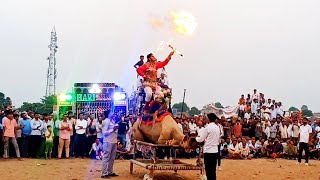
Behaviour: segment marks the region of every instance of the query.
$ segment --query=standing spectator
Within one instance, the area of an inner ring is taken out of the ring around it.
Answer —
[[[88,121],[84,120],[84,116],[83,113],[80,113],[79,115],[79,119],[77,119],[75,127],[76,131],[75,136],[75,156],[77,159],[80,155],[83,159],[85,157],[86,153],[86,134],[87,122]]]
[[[75,128],[76,120],[74,117],[72,112],[70,112],[72,111],[68,112],[68,117],[70,125],[71,123],[72,131],[70,131],[70,157],[74,157],[75,155],[74,149],[76,148],[74,148],[75,144],[74,146],[75,142],[74,143],[75,135],[75,130],[76,132]]]
[[[28,117],[26,112],[22,112],[21,114],[21,118],[19,122],[19,126],[22,127],[22,133],[21,131],[22,141],[22,145],[21,150],[22,148],[21,154],[23,158],[27,158],[28,157],[29,147],[29,143],[31,132],[32,131],[31,126],[30,119]]]
[[[0,108],[0,157],[3,156],[3,152],[2,152],[4,148],[3,145],[3,140],[2,142],[3,138],[3,130],[2,119],[1,115],[2,117],[2,111]]]
[[[19,147],[15,137],[16,137],[16,129],[17,123],[15,119],[13,117],[13,112],[10,110],[6,110],[5,112],[6,118],[3,118],[3,128],[4,132],[3,136],[4,146],[4,158],[7,159],[9,154],[9,142],[10,140],[15,149],[17,158],[21,161]]]
[[[257,124],[255,130],[255,139],[258,140],[262,137],[263,133],[262,126],[260,122],[258,123]]]
[[[191,122],[189,122],[189,126],[190,134],[196,134],[197,128],[197,126],[194,119],[191,119]]]
[[[281,125],[280,123],[280,128],[279,129],[281,137],[281,139],[287,139],[288,138],[287,125],[286,126],[283,122]]]
[[[50,119],[50,116],[46,113],[44,113],[43,116],[43,125],[42,136],[42,140],[40,149],[39,154],[38,156],[41,157],[45,157],[45,152],[46,146],[45,148],[46,143],[46,139],[45,134],[47,132],[47,128],[50,124],[51,127],[53,127],[53,123]]]
[[[72,127],[69,121],[68,120],[68,116],[65,114],[62,121],[59,126],[60,131],[59,134],[59,146],[58,153],[58,157],[60,160],[62,156],[62,152],[64,146],[67,160],[69,158],[70,138],[70,134],[72,130]]]
[[[255,116],[258,115],[258,100],[256,99],[255,98],[251,104],[251,114]]]
[[[249,119],[251,114],[251,107],[250,102],[246,102],[246,107],[245,105],[244,112],[245,112],[244,117],[245,119]]]
[[[46,129],[47,129],[45,133],[46,142],[45,143],[45,159],[49,158],[48,157],[48,155],[50,160],[52,156],[52,154],[53,140],[54,134],[52,128],[51,124],[50,126],[49,124]]]
[[[276,110],[274,105],[272,103],[270,111],[270,118],[271,120],[276,119],[277,114],[277,110]]]
[[[32,129],[31,133],[30,142],[31,145],[30,152],[31,150],[30,154],[32,158],[39,158],[39,156],[37,156],[40,151],[40,149],[42,141],[42,133],[43,127],[44,129],[43,123],[40,119],[40,115],[39,113],[35,113],[34,115],[34,119],[32,119],[30,123],[31,123],[31,129]]]
[[[317,124],[316,128],[315,126],[315,131],[317,139],[319,139],[320,141],[320,121],[318,121]]]
[[[96,126],[97,134],[97,139],[99,139],[102,144],[103,140],[102,132],[103,124],[103,117],[104,116],[100,115],[99,114],[98,119]]]
[[[271,139],[275,139],[277,134],[277,127],[275,123],[273,122],[275,121],[271,121],[270,136]]]
[[[302,154],[303,151],[305,151],[305,165],[308,166],[309,154],[309,148],[308,143],[311,141],[312,137],[312,129],[310,125],[308,125],[308,120],[309,119],[305,118],[303,120],[303,125],[300,126],[299,133],[299,151],[298,160],[298,164],[301,164]]]
[[[267,108],[266,105],[262,105],[261,113],[261,117],[267,119],[265,120],[270,120],[270,118],[271,114],[270,109]]]
[[[282,118],[284,115],[284,107],[283,107],[281,102],[278,102],[277,113],[278,116],[279,114]]]
[[[118,135],[118,139],[119,137],[120,141],[124,148],[126,147],[126,134],[129,129],[129,125],[127,121],[124,117],[122,117],[119,124]]]
[[[242,125],[242,135],[248,137],[249,135],[250,125],[248,120],[246,119],[244,119],[244,121]]]
[[[142,55],[140,55],[140,59],[133,67],[137,69],[138,68],[144,64],[144,56]]]
[[[259,92],[258,94],[256,89],[254,89],[254,91],[252,95],[251,96],[251,100],[252,100],[256,99],[258,102],[259,96]]]
[[[115,119],[116,118],[111,118],[111,120],[107,119],[106,120],[106,124],[104,128],[103,129],[104,140],[103,141],[103,148],[104,152],[102,162],[102,174],[101,178],[106,178],[115,176],[119,176],[113,172],[113,168],[114,162],[116,156],[117,144],[117,140],[118,134],[117,136],[118,130],[118,124],[116,124]]]
[[[235,125],[234,126],[234,136],[237,138],[242,137],[242,125],[240,124],[240,120],[237,120]]]
[[[22,149],[22,128],[24,128],[20,125],[19,120],[19,114],[14,114],[13,117],[15,120],[17,124],[16,129],[16,138],[19,148],[20,155],[21,155]]]
[[[182,133],[183,131],[183,124],[182,126],[181,121],[178,117],[177,119],[177,122],[178,126],[181,130]]]
[[[293,121],[292,130],[292,136],[295,140],[297,142],[299,138],[298,139],[299,135],[299,131],[300,127],[299,128],[298,121],[296,120]]]
[[[94,115],[92,113],[89,117],[89,119],[87,123],[87,150],[86,152],[88,157],[90,156],[89,152],[91,149],[92,144],[96,141],[97,136],[96,125],[96,119],[94,119]]]
[[[273,106],[271,99],[268,99],[267,103],[266,104],[267,108],[270,109],[271,109],[272,104]]]
[[[57,119],[56,121],[55,119],[53,131],[54,132],[53,147],[52,157],[57,158],[58,156],[59,143],[59,139],[60,133],[59,126],[61,122],[61,121]]]

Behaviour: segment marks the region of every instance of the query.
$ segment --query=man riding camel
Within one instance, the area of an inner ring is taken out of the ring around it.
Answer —
[[[145,99],[146,103],[144,109],[144,110],[149,111],[149,104],[152,98],[152,94],[158,89],[159,90],[160,88],[157,79],[157,70],[162,68],[166,66],[171,59],[171,58],[174,53],[175,52],[171,52],[165,60],[161,62],[157,62],[157,60],[152,53],[148,54],[147,57],[147,62],[143,65],[138,68],[137,67],[137,72],[140,76],[144,78],[144,82],[143,84],[146,95]]]

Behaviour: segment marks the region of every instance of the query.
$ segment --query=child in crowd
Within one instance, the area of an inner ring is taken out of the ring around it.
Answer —
[[[51,159],[52,150],[53,146],[53,142],[54,132],[53,134],[52,126],[50,125],[47,126],[47,131],[45,133],[46,140],[45,145],[45,157],[47,160],[49,154],[49,159]]]
[[[221,151],[221,158],[228,158],[229,156],[228,146],[226,145],[224,145],[222,150]]]

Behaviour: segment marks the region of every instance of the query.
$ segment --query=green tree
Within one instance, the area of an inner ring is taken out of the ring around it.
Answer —
[[[188,112],[188,114],[192,116],[197,115],[199,115],[201,113],[199,109],[195,107],[192,107]]]
[[[303,105],[301,108],[302,114],[303,116],[308,117],[312,117],[313,116],[313,112],[310,110],[309,110],[307,105]]]
[[[12,105],[12,102],[10,97],[6,97],[4,93],[0,92],[0,108],[2,108],[4,106]]]
[[[289,111],[295,111],[293,112],[298,111],[299,111],[299,109],[295,107],[294,108],[293,106],[289,108]]]
[[[308,110],[308,106],[307,105],[303,105],[301,108],[302,112],[304,110]]]
[[[55,96],[49,96],[41,99],[41,102],[33,103],[24,102],[22,106],[19,109],[19,111],[32,111],[37,112],[41,114],[48,113],[46,114],[52,113],[53,109],[53,106],[57,104],[57,97]]]
[[[214,105],[215,107],[220,108],[224,108],[220,102],[216,102]]]
[[[178,112],[181,112],[182,110],[182,105],[183,107],[183,112],[186,112],[190,110],[190,109],[186,103],[185,103],[179,102],[181,103],[177,103],[172,106],[172,109],[177,109]]]

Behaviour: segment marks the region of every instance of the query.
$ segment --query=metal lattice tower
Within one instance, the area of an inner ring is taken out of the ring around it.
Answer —
[[[57,76],[56,63],[56,59],[55,54],[57,51],[58,46],[57,45],[57,37],[55,27],[53,27],[51,34],[51,36],[50,45],[48,46],[50,50],[50,55],[47,59],[49,63],[47,74],[47,81],[46,92],[46,96],[56,95],[56,80]]]

